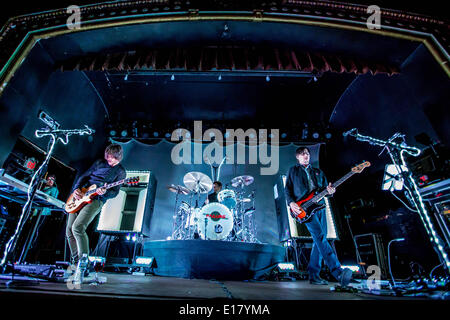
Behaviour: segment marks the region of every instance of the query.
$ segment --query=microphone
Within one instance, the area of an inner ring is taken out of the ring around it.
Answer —
[[[356,131],[358,130],[355,128],[352,129],[347,131],[343,133],[343,136],[346,137],[347,135],[351,135],[352,134]]]

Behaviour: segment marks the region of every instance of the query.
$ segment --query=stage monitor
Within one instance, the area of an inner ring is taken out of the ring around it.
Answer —
[[[138,176],[140,179],[138,185],[123,185],[115,198],[107,200],[101,211],[97,227],[98,232],[109,234],[120,233],[138,233],[149,237],[150,227],[150,223],[153,213],[155,198],[157,181],[152,171],[126,171],[126,178]]]
[[[274,195],[275,201],[280,242],[295,238],[300,239],[313,240],[306,226],[295,221],[295,220],[290,214],[290,209],[285,196],[286,175],[281,175],[274,186]],[[327,227],[327,239],[332,240],[338,239],[338,236],[334,218],[329,199],[325,196]]]

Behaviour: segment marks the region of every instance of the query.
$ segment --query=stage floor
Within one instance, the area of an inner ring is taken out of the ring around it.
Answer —
[[[109,298],[123,298],[135,300],[170,299],[168,300],[213,299],[260,300],[378,300],[382,299],[393,300],[413,299],[417,300],[425,299],[418,297],[399,297],[381,296],[361,293],[335,292],[329,289],[338,283],[332,282],[327,285],[311,285],[308,280],[286,281],[226,281],[165,277],[150,275],[133,275],[125,273],[111,273],[103,272],[98,275],[107,278],[107,282],[96,286],[88,284],[83,284],[80,289],[69,289],[65,283],[58,283],[43,281],[38,285],[12,289],[6,287],[7,279],[0,279],[0,292],[1,296],[18,293],[32,297],[51,295],[96,297]]]

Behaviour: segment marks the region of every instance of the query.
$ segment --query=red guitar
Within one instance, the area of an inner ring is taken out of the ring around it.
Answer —
[[[138,177],[133,177],[120,180],[116,182],[103,185],[105,186],[97,187],[95,184],[90,186],[89,188],[81,188],[82,193],[82,197],[80,199],[76,200],[73,192],[69,197],[65,205],[65,211],[69,213],[75,213],[82,209],[84,206],[93,201],[94,197],[98,195],[97,190],[99,188],[103,188],[107,189],[123,184],[135,184],[139,182],[140,178]]]
[[[317,203],[324,198],[329,192],[325,189],[323,191],[319,192],[316,190],[313,191],[305,197],[296,203],[300,208],[300,213],[298,214],[294,213],[290,208],[290,214],[297,222],[302,223],[306,222],[313,216],[316,211],[324,208],[326,205]],[[334,183],[333,182],[332,187],[336,188],[345,181],[356,173],[362,172],[365,168],[371,166],[370,162],[366,161],[357,166],[353,167],[350,172]]]

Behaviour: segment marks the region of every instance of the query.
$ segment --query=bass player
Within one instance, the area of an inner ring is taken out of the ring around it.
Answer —
[[[321,209],[316,212],[309,221],[305,223],[313,239],[313,245],[308,266],[309,279],[311,284],[320,285],[324,285],[328,284],[326,280],[322,279],[319,274],[321,269],[322,261],[326,263],[331,273],[340,283],[344,287],[348,285],[352,276],[352,272],[349,268],[342,269],[337,257],[334,251],[328,242],[327,237],[327,227],[325,210]],[[309,194],[314,190],[326,188],[329,195],[334,193],[335,189],[331,184],[327,184],[327,180],[322,170],[312,167],[310,163],[310,150],[306,147],[299,147],[296,151],[297,164],[288,170],[285,191],[287,201],[291,210],[296,214],[300,214],[300,208],[297,202]]]
[[[120,189],[120,185],[107,190],[101,187],[96,190],[97,196],[77,213],[69,213],[66,228],[66,235],[71,254],[71,263],[77,266],[75,273],[74,282],[82,283],[85,272],[88,264],[89,246],[89,241],[86,230],[89,225],[100,211],[106,200],[116,197]],[[126,172],[124,168],[120,163],[123,156],[123,150],[121,146],[117,144],[110,144],[105,150],[104,159],[99,159],[83,174],[78,179],[74,185],[71,193],[76,200],[80,199],[83,195],[81,188],[93,185],[101,186],[105,184],[126,178]]]

